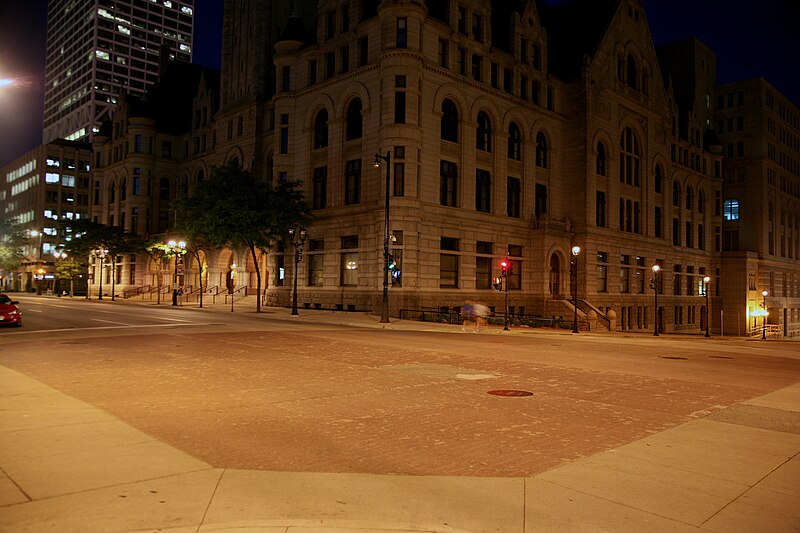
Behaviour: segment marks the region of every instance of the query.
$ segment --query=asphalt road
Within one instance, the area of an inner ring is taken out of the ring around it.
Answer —
[[[800,361],[797,342],[708,339],[694,337],[631,335],[575,335],[553,331],[461,333],[458,327],[407,323],[383,330],[361,317],[303,312],[304,321],[289,319],[286,310],[268,310],[264,313],[157,306],[23,296],[24,327],[0,330],[0,363],[105,410],[136,427],[217,467],[289,471],[387,473],[428,475],[525,476],[629,442],[695,418],[713,416],[726,407],[800,381]],[[497,391],[520,391],[517,395],[497,395]]]

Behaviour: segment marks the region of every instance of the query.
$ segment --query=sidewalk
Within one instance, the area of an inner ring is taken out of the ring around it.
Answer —
[[[800,530],[800,383],[631,443],[528,478],[485,478],[276,472],[217,469],[147,435],[92,406],[72,398],[19,373],[0,367],[0,518],[0,531],[114,532],[119,531],[217,532],[224,531],[295,532],[487,532],[662,531],[775,532]]]

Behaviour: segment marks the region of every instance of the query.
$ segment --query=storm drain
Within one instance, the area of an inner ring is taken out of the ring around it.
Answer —
[[[532,392],[521,390],[489,390],[488,394],[497,396],[508,397],[521,397],[532,396],[533,394]]]
[[[680,360],[688,360],[688,358],[687,357],[675,356],[660,356],[660,357],[665,359]]]

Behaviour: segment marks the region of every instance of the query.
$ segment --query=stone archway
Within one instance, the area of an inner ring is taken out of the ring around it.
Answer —
[[[550,259],[549,282],[549,290],[551,297],[556,298],[561,295],[561,263],[559,255],[557,253],[553,253]]]

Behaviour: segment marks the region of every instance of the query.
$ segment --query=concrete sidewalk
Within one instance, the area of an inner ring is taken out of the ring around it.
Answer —
[[[116,532],[127,531],[215,532],[220,531],[308,532],[451,531],[499,532],[576,531],[800,531],[800,383],[631,443],[528,478],[486,478],[242,471],[215,468],[159,441],[100,410],[9,369],[0,369],[0,531]]]

